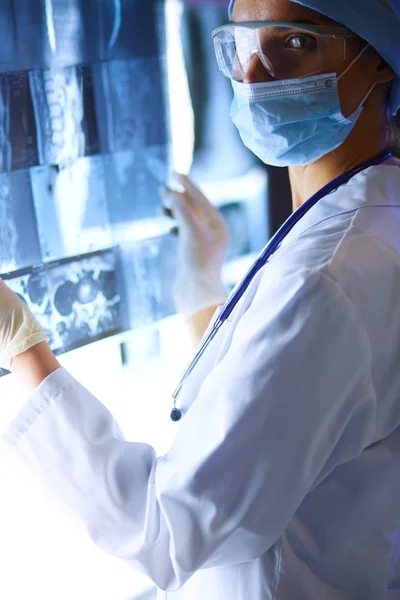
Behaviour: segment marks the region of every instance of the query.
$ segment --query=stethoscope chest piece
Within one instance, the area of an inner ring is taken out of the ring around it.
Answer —
[[[182,418],[182,411],[177,408],[173,408],[171,412],[170,417],[173,422],[179,422]]]

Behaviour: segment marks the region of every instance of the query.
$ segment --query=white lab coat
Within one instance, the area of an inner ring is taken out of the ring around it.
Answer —
[[[46,379],[7,431],[3,439],[55,494],[74,510],[97,545],[148,575],[160,589],[160,600],[378,600],[391,597],[386,588],[400,589],[400,167],[393,163],[369,168],[315,206],[291,232],[270,262],[258,273],[230,319],[220,331],[184,387],[180,401],[185,414],[170,452],[159,460],[150,446],[127,442],[109,411],[62,368]]]

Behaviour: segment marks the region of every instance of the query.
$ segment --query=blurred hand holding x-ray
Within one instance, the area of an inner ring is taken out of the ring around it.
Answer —
[[[48,338],[31,312],[18,296],[7,287],[3,280],[0,279],[0,368],[10,370],[12,359],[20,354],[42,342],[48,341]]]
[[[179,263],[174,292],[177,309],[182,316],[188,318],[200,311],[207,308],[224,304],[227,294],[222,281],[222,268],[229,247],[230,239],[229,230],[220,213],[187,176],[176,174],[177,181],[182,187],[184,191],[164,190],[166,213],[175,218],[177,222],[180,240],[179,247]]]

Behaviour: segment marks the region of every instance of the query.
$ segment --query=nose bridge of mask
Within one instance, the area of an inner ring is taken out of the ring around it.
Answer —
[[[335,73],[329,74],[322,74],[304,78],[299,78],[283,80],[277,80],[266,82],[252,83],[248,84],[232,80],[232,85],[235,95],[243,97],[251,104],[264,101],[273,100],[279,100],[292,98],[294,102],[297,96],[302,97],[306,94],[318,95],[322,94],[329,98],[329,103],[332,108],[334,104],[336,111],[340,111],[337,90],[337,79]],[[285,108],[290,108],[288,102]]]

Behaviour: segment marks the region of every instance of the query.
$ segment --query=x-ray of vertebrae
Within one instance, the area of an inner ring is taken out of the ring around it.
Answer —
[[[122,307],[121,296],[118,283],[119,273],[116,253],[110,251],[86,257],[70,262],[65,262],[48,270],[49,294],[52,304],[52,345],[58,353],[71,349],[121,331],[125,328],[125,319]]]
[[[82,125],[84,115],[81,88],[78,79],[76,67],[70,67],[62,69],[46,70],[42,71],[36,70],[29,73],[33,99],[36,116],[40,164],[61,165],[78,158],[84,155],[85,147],[85,140]]]
[[[168,165],[168,128],[164,101],[165,53],[163,31],[164,3],[153,0],[3,0],[0,18],[3,36],[0,48],[0,270],[10,286],[23,297],[48,333],[52,349],[60,353],[126,328],[120,294],[115,291],[119,272],[117,252],[105,249],[121,245],[127,272],[123,274],[129,297],[130,325],[136,328],[172,313],[174,309],[171,293],[175,264],[176,239],[165,237],[138,240],[135,235],[143,220],[147,222],[157,216],[161,204],[158,188],[166,182]]]
[[[122,331],[127,328],[127,323],[122,288],[119,253],[118,249],[110,249],[106,251],[53,263],[45,268],[41,267],[28,269],[2,276],[7,284],[29,307],[49,337],[49,344],[54,353],[59,354]]]
[[[29,76],[37,130],[39,161],[41,165],[65,165],[85,155],[99,154],[99,146],[91,68],[78,65],[71,67],[30,71]]]

